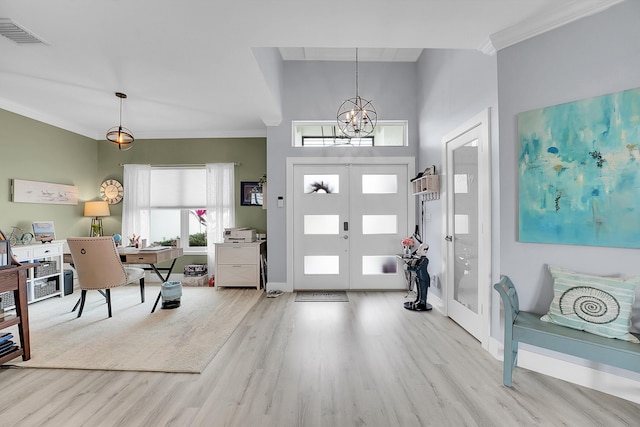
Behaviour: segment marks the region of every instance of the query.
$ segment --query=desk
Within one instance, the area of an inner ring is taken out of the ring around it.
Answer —
[[[158,250],[148,250],[129,247],[119,247],[118,251],[120,255],[121,262],[124,264],[147,264],[151,267],[143,268],[148,271],[154,271],[163,284],[169,279],[177,259],[183,255],[183,248],[170,247]],[[64,262],[72,264],[71,254],[64,253]],[[155,264],[171,261],[170,267],[160,268]],[[159,293],[151,312],[154,312],[162,294]],[[160,272],[166,272],[165,276]]]
[[[183,255],[183,249],[174,247],[157,250],[149,250],[126,247],[118,248],[122,264],[149,264],[151,268],[144,269],[154,271],[163,284],[169,279],[177,259]],[[172,261],[170,267],[164,268],[159,268],[154,265],[162,262]],[[161,297],[161,290],[156,299],[153,307],[150,313],[154,312]],[[167,272],[163,278],[161,271]]]
[[[25,361],[30,359],[30,341],[27,300],[27,273],[30,268],[34,267],[34,264],[25,264],[0,270],[0,293],[11,291],[15,292],[14,293],[16,315],[11,315],[5,314],[4,318],[0,319],[0,330],[17,324],[20,337],[20,347],[10,353],[0,357],[0,365],[21,355]]]

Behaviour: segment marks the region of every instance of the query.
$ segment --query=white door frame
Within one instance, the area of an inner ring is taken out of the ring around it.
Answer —
[[[387,164],[391,165],[398,164],[406,165],[409,178],[415,176],[415,157],[387,157],[374,156],[370,157],[287,157],[286,162],[286,200],[291,202],[286,204],[286,233],[287,231],[286,243],[287,277],[286,288],[281,290],[291,292],[293,291],[294,266],[293,263],[293,202],[293,187],[294,165],[325,165],[337,164],[341,165],[360,164]],[[412,194],[409,180],[406,182],[409,196],[407,214],[407,219],[409,225],[415,222],[415,198]],[[412,230],[411,226],[408,232]]]
[[[450,246],[445,239],[450,230],[448,218],[448,199],[452,190],[448,188],[447,153],[447,143],[475,128],[479,127],[480,138],[479,142],[478,181],[478,196],[479,234],[478,250],[479,310],[479,314],[482,320],[481,331],[479,339],[484,349],[488,350],[490,334],[491,310],[492,270],[491,272],[492,261],[491,202],[491,172],[490,137],[490,109],[487,108],[444,136],[442,140],[443,201],[441,206],[443,219],[442,240],[445,246],[442,270],[444,278],[442,289],[443,313],[448,316],[448,296],[450,281],[448,265],[453,261],[448,260]]]

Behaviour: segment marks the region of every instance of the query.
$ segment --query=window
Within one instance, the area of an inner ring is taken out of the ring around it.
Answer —
[[[151,169],[150,202],[150,242],[168,245],[171,240],[178,238],[183,249],[188,253],[205,253],[207,245],[206,233],[207,229],[206,202],[206,170],[202,168],[155,167]]]
[[[214,271],[214,243],[222,242],[224,229],[235,226],[234,163],[212,163],[199,167],[153,167],[149,165],[131,164],[124,164],[124,175],[125,197],[123,201],[122,232],[123,236],[138,235],[152,243],[155,241],[166,242],[179,236],[185,254],[206,254],[210,271]],[[205,246],[201,246],[203,238],[207,241]]]
[[[293,139],[293,146],[306,148],[313,147],[369,147],[392,146],[407,146],[407,121],[378,121],[373,133],[364,138],[354,138],[350,139],[341,133],[335,122],[312,122],[292,121]]]

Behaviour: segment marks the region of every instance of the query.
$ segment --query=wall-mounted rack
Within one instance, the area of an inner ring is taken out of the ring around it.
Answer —
[[[415,195],[424,195],[425,200],[429,201],[434,200],[438,200],[440,197],[440,182],[439,175],[435,174],[435,166],[431,166],[424,171],[424,173],[411,180],[412,192]]]

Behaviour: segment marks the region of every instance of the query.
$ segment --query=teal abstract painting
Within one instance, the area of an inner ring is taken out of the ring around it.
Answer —
[[[520,113],[518,117],[518,130],[520,146],[519,159],[519,241],[528,242],[634,248],[640,248],[640,88]]]

